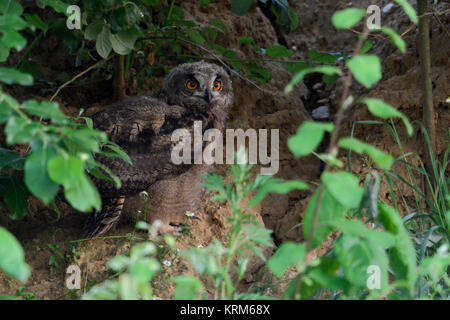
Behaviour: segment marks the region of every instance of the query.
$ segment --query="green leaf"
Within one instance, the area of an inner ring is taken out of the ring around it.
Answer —
[[[291,56],[295,53],[291,50],[287,50],[287,49],[285,46],[281,45],[271,45],[268,49],[267,47],[266,54],[271,58],[282,58]]]
[[[402,37],[399,35],[397,33],[394,29],[387,27],[382,27],[381,30],[390,37],[395,46],[399,49],[401,53],[405,54],[406,52],[406,44]]]
[[[8,135],[6,140],[8,145],[11,145],[17,143],[27,142],[33,139],[38,131],[43,125],[40,123],[31,121],[30,119],[26,119],[19,117],[10,117],[5,128],[5,133]]]
[[[17,83],[25,86],[34,84],[33,83],[33,78],[31,75],[23,73],[15,69],[9,68],[0,68],[0,81],[1,81],[8,84],[12,84]]]
[[[2,0],[2,2],[0,2],[0,13],[7,15],[7,14],[20,16],[23,12],[23,8],[22,7],[17,1],[13,0]]]
[[[212,18],[214,19],[210,19],[209,22],[210,24],[218,29],[224,33],[225,33],[231,30],[231,27],[227,25],[219,19],[217,18]]]
[[[9,47],[1,42],[1,39],[0,42],[0,62],[5,62],[9,56],[10,52],[10,51]]]
[[[380,213],[379,218],[386,230],[394,234],[396,241],[395,245],[390,249],[391,266],[394,272],[396,280],[406,280],[409,285],[411,295],[415,287],[416,280],[418,276],[416,257],[416,252],[412,241],[406,228],[404,227],[402,219],[399,213],[394,209],[383,203],[379,203],[379,209]]]
[[[363,45],[360,51],[360,54],[364,54],[370,51],[372,48],[374,44],[375,43],[369,40],[366,40]]]
[[[232,0],[232,6],[231,8],[234,13],[240,16],[244,15],[250,8],[252,4],[253,0]]]
[[[88,212],[92,210],[92,208],[99,210],[101,209],[101,199],[99,194],[97,190],[91,180],[83,173],[77,180],[73,182],[72,186],[69,188],[64,190],[65,197],[74,208],[80,211],[84,212]]]
[[[352,72],[356,79],[356,80],[367,88],[371,88],[374,84],[381,80],[382,76],[381,69],[381,64],[378,56],[374,55],[359,55],[354,57],[347,61],[347,65]]]
[[[29,277],[31,273],[30,267],[25,263],[24,254],[23,250],[20,244],[13,235],[4,228],[0,226],[0,269],[4,271],[7,275],[18,279],[22,282],[25,282]]]
[[[69,6],[70,5],[59,0],[40,0],[40,1],[43,5],[52,7],[56,12],[66,14],[67,10],[67,9]]]
[[[391,247],[395,244],[395,237],[392,233],[384,231],[378,231],[370,229],[359,220],[347,220],[343,221],[337,221],[333,223],[335,228],[341,230],[345,234],[355,237],[363,237],[376,244],[381,246],[383,249],[387,249]]]
[[[365,98],[360,100],[366,104],[367,104],[369,110],[372,114],[376,116],[384,119],[395,118],[401,118],[404,123],[406,127],[409,136],[411,137],[413,133],[413,128],[407,117],[401,112],[395,109],[395,108],[379,99],[373,98]]]
[[[12,168],[16,170],[23,170],[25,158],[21,157],[19,153],[14,151],[2,148],[0,148],[0,171],[6,170],[7,169]]]
[[[376,244],[371,242],[366,239],[362,239],[344,234],[335,244],[335,249],[337,258],[341,265],[344,271],[344,277],[351,282],[354,286],[362,288],[367,288],[368,279],[370,275],[368,272],[371,266],[375,266],[380,272],[380,289],[386,289],[388,282],[388,258],[384,249]]]
[[[22,104],[23,109],[29,113],[33,115],[39,116],[45,119],[51,119],[53,123],[63,124],[67,123],[68,117],[62,113],[59,108],[59,104],[55,102],[49,102],[45,101],[39,102],[35,100],[28,100]]]
[[[345,29],[350,28],[356,25],[362,18],[366,13],[367,12],[363,9],[352,8],[348,8],[334,13],[332,17],[332,22],[335,28],[338,29]]]
[[[25,163],[25,181],[26,185],[33,195],[34,195],[46,204],[50,203],[56,195],[58,190],[58,185],[50,179],[47,169],[47,162],[56,155],[56,151],[50,147],[44,147],[32,151],[28,156]]]
[[[285,88],[285,93],[288,93],[292,91],[295,85],[301,81],[307,74],[314,73],[322,73],[326,75],[340,75],[342,71],[338,68],[331,66],[318,66],[320,67],[315,67],[304,69],[300,71],[294,76],[290,82]]]
[[[267,194],[273,192],[281,194],[286,194],[294,190],[306,190],[310,187],[305,182],[298,180],[294,180],[284,181],[274,178],[266,181],[258,191],[254,197],[249,201],[248,206],[252,207],[256,205],[262,201]]]
[[[205,39],[199,32],[192,30],[191,30],[186,31],[186,32],[190,39],[195,43],[201,46],[203,46],[206,40]]]
[[[338,58],[339,57],[328,53],[319,52],[315,49],[311,49],[310,51],[309,49],[308,55],[310,59],[321,63],[334,63]]]
[[[57,183],[62,185],[66,188],[71,188],[75,183],[83,175],[84,169],[83,171],[84,164],[82,160],[76,157],[70,156],[71,157],[57,156],[48,161],[48,172],[51,179]]]
[[[109,27],[105,26],[103,26],[103,28],[99,35],[97,36],[96,45],[96,49],[98,53],[102,58],[106,59],[109,55],[111,51],[112,47],[111,40],[111,33]]]
[[[103,26],[103,21],[97,20],[89,24],[84,33],[84,35],[85,39],[90,40],[92,40],[96,39],[102,30],[104,25]]]
[[[306,256],[306,248],[305,244],[301,243],[285,242],[280,246],[272,257],[268,261],[268,266],[270,270],[275,276],[280,277],[282,276],[288,267],[293,266],[300,262],[304,260]]]
[[[372,158],[378,166],[385,170],[389,170],[392,165],[394,161],[392,156],[382,151],[371,145],[354,138],[347,137],[342,139],[338,142],[339,146],[356,152],[362,154],[366,154]]]
[[[314,151],[320,144],[324,136],[325,132],[332,132],[335,126],[331,123],[324,123],[309,121],[305,121],[298,129],[296,135],[288,138],[288,144],[289,150],[293,153],[296,158],[308,155]]]
[[[42,21],[40,17],[36,14],[25,14],[23,15],[28,24],[35,27],[36,28],[41,29],[44,34],[47,32],[49,25]]]
[[[28,25],[24,20],[17,15],[7,14],[9,15],[0,15],[0,29],[1,31],[8,30],[8,29],[21,30],[27,27]]]
[[[2,44],[7,46],[7,47],[16,49],[17,51],[21,51],[25,46],[27,41],[26,40],[22,35],[13,29],[12,28],[8,29],[5,28],[3,31],[3,36],[1,39]]]
[[[171,280],[175,283],[174,298],[176,300],[198,300],[200,295],[204,292],[204,287],[200,280],[194,277],[190,276],[178,276]]]
[[[246,74],[248,77],[261,83],[270,81],[272,77],[271,72],[266,68],[259,66],[251,64],[246,64],[247,69],[247,73]]]
[[[152,258],[144,258],[140,257],[130,268],[130,272],[137,281],[138,283],[147,285],[152,280],[154,275],[160,268],[160,263],[156,259]]]
[[[17,220],[21,219],[27,215],[28,211],[28,200],[29,192],[22,180],[16,178],[12,176],[0,176],[0,190],[4,200],[10,209],[9,216],[12,220]]]
[[[344,219],[347,212],[346,208],[341,205],[329,192],[326,188],[324,188],[321,202],[317,217],[316,225],[311,244],[311,249],[322,243],[322,242],[334,228],[333,229],[333,224]],[[307,208],[303,222],[303,230],[304,238],[307,239],[310,233],[313,220],[315,213],[320,191],[323,186],[317,188],[310,200]]]
[[[395,0],[399,5],[403,7],[404,10],[407,14],[413,23],[417,24],[418,22],[418,17],[415,10],[414,9],[409,3],[407,0]]]
[[[155,6],[159,4],[159,0],[143,0],[144,3],[149,6]]]
[[[362,187],[359,186],[359,179],[354,175],[348,172],[342,171],[336,172],[324,172],[321,178],[325,186],[331,195],[342,205],[348,209],[356,208],[360,205],[364,191]]]

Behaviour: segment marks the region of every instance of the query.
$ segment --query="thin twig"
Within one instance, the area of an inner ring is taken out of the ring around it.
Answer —
[[[59,93],[62,89],[79,78],[93,69],[97,67],[104,62],[105,62],[112,58],[115,55],[112,55],[107,58],[99,61],[85,70],[75,76],[71,79],[60,86],[55,93],[51,98],[50,101],[54,101],[53,100]]]
[[[449,38],[450,38],[450,34],[448,30],[444,24],[443,24],[438,15],[435,14],[433,15],[434,17],[438,22],[446,33]]]

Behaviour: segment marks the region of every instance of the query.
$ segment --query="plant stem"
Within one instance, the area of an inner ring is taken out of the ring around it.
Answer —
[[[121,100],[125,98],[126,96],[125,90],[126,90],[124,75],[124,61],[125,56],[123,55],[118,55],[115,57],[114,64],[113,86],[114,94],[114,99],[117,100]]]
[[[419,44],[420,66],[422,89],[423,121],[429,136],[430,146],[434,154],[436,154],[436,137],[435,116],[432,91],[431,70],[431,65],[430,42],[429,36],[430,28],[430,15],[424,15],[428,7],[427,0],[417,0],[419,19]],[[425,167],[427,172],[430,177],[433,177],[433,162],[432,155],[425,151]],[[425,189],[426,193],[429,194],[431,190]]]

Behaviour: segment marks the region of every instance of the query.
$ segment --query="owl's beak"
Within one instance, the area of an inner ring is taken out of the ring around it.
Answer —
[[[210,90],[205,90],[204,98],[206,102],[210,103],[212,98],[212,96]]]

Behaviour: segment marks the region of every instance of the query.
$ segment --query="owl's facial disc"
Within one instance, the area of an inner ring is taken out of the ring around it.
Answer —
[[[215,98],[219,96],[223,85],[219,75],[212,78],[207,78],[199,74],[193,74],[189,75],[185,83],[185,87],[184,91],[188,94],[187,95],[197,99],[206,101],[207,103],[211,103]]]

